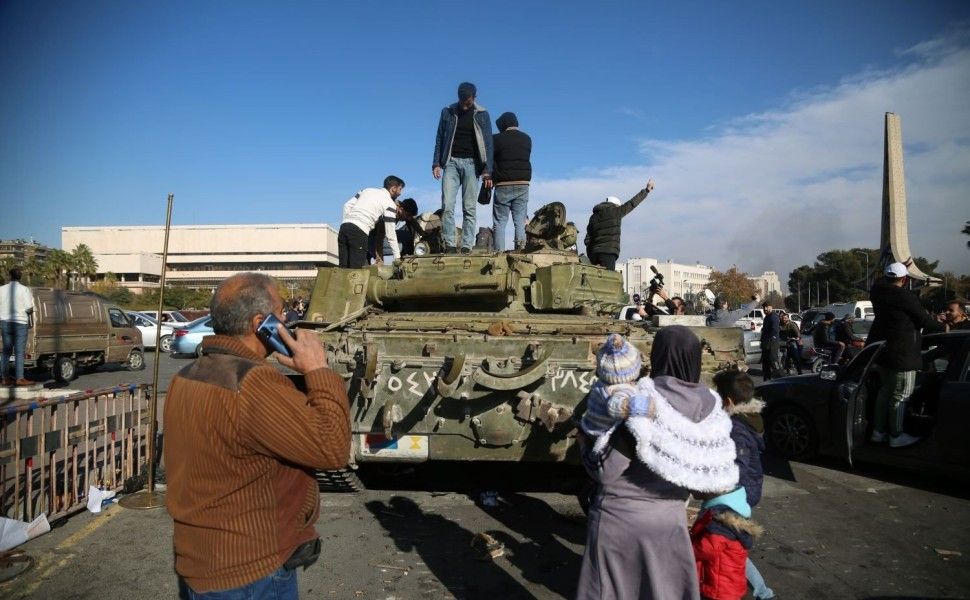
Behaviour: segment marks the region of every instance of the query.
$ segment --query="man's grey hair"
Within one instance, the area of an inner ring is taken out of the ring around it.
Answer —
[[[248,272],[235,275],[222,282],[216,290],[210,303],[211,325],[216,334],[232,336],[244,335],[250,332],[252,317],[258,314],[269,315],[275,308],[271,292],[275,285],[275,281],[265,274]]]

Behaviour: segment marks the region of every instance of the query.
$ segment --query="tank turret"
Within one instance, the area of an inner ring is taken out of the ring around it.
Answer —
[[[613,319],[626,300],[621,273],[590,264],[575,252],[576,227],[565,219],[565,206],[555,202],[536,211],[528,226],[525,249],[505,252],[474,250],[469,254],[424,254],[361,269],[320,268],[302,326],[316,329],[328,353],[330,365],[347,380],[352,406],[353,466],[369,462],[468,460],[556,462],[578,463],[574,420],[585,410],[585,398],[595,378],[595,353],[610,332],[622,333],[648,358],[654,333],[647,324]],[[705,353],[704,367],[710,376],[724,354]],[[434,231],[423,231],[440,248]],[[326,481],[343,481],[331,474]]]

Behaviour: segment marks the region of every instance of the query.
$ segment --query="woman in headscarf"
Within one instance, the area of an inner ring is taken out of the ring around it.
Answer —
[[[701,343],[686,326],[669,326],[657,332],[650,355],[651,376],[640,379],[638,395],[610,401],[610,409],[626,421],[612,433],[606,446],[594,451],[593,439],[582,439],[584,467],[599,486],[589,510],[587,542],[582,564],[577,600],[699,599],[699,584],[686,518],[685,503],[691,491],[717,492],[736,487],[738,476],[734,446],[730,438],[731,424],[716,393],[699,383],[701,366]]]

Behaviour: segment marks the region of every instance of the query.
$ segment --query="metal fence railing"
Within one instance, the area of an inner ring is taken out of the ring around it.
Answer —
[[[151,385],[143,384],[116,387],[0,407],[0,515],[28,522],[42,512],[46,512],[50,521],[85,508],[89,485],[119,491],[127,479],[139,474],[147,458],[147,443],[149,436],[149,404],[153,390]]]

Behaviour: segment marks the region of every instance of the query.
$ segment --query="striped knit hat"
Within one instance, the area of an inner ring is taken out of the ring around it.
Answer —
[[[618,334],[610,334],[602,347],[597,354],[597,378],[607,384],[629,383],[637,380],[640,374],[642,364],[639,350]]]

